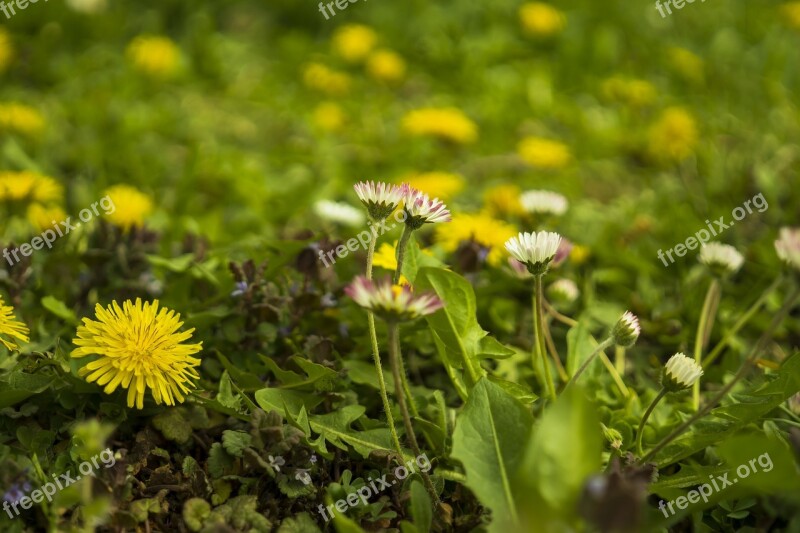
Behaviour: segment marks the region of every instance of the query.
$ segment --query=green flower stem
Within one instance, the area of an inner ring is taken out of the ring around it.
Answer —
[[[551,335],[549,320],[545,322],[545,331],[544,329],[546,346],[551,357],[552,358],[559,376],[559,380],[565,383],[568,381],[569,377],[561,361]]]
[[[666,446],[690,427],[698,420],[708,414],[744,377],[753,366],[757,358],[771,338],[774,331],[786,317],[800,296],[800,287],[795,286],[782,307],[774,317],[769,326],[756,343],[751,352],[738,371],[726,386],[702,408],[665,437],[645,456],[639,460],[639,465],[647,462]]]
[[[615,359],[614,361],[615,369],[619,375],[624,375],[626,370],[626,349],[622,346],[615,346]]]
[[[402,274],[402,267],[404,263],[405,254],[408,242],[414,230],[409,225],[405,225],[397,246],[396,255],[397,263],[397,267],[394,273],[393,280],[393,284],[398,285]]]
[[[700,318],[697,329],[694,350],[694,358],[699,366],[702,362],[702,354],[703,350],[706,346],[712,330],[721,292],[721,287],[717,278],[713,278],[708,288],[702,309]],[[693,405],[695,410],[699,409],[700,401],[700,378],[693,385],[692,393]]]
[[[661,390],[651,403],[645,412],[638,428],[636,442],[636,446],[637,452],[640,457],[643,455],[642,444],[643,431],[645,427],[646,423],[655,407],[667,393],[667,389],[663,388]]]
[[[540,360],[544,371],[544,378],[548,390],[548,394],[551,400],[555,401],[556,398],[555,387],[551,374],[549,365],[545,353],[544,325],[543,308],[542,274],[534,276],[534,292],[532,304],[533,310],[535,338],[533,340],[534,349],[532,362],[534,370],[536,369],[536,360]]]
[[[401,383],[401,358],[399,346],[399,324],[391,321],[388,325],[388,334],[390,363],[395,383],[395,392],[407,434],[412,450],[416,457],[422,456],[412,424]],[[439,499],[431,480],[427,473],[420,470],[425,486],[434,503],[434,507],[438,507]]]
[[[600,343],[590,355],[586,358],[584,362],[572,377],[571,379],[567,384],[565,388],[570,386],[576,382],[598,354],[613,344],[614,340],[611,336]]]
[[[620,391],[623,397],[626,398],[630,395],[629,391],[624,382],[611,360],[607,357],[603,351],[599,351],[599,356],[601,361],[606,367],[615,383]]]
[[[413,230],[409,225],[405,225],[397,246],[396,255],[397,265],[393,277],[393,284],[398,285],[402,274],[402,268],[404,261],[406,249]],[[402,387],[408,400],[411,411],[414,417],[419,417],[419,413],[409,385],[405,368],[405,363],[400,355],[399,362],[401,373],[401,381]]]
[[[370,311],[367,311],[369,332],[372,348],[374,362],[382,401],[393,443],[400,457],[403,457],[402,449],[395,425],[389,400],[383,371],[381,361],[376,331],[374,314]],[[375,239],[371,239],[368,246],[367,255],[366,278],[372,280],[372,273],[373,259],[375,247]]]
[[[773,282],[759,297],[724,336],[722,340],[709,353],[702,362],[703,368],[708,368],[717,358],[732,339],[739,331],[752,317],[762,306],[773,290],[775,290],[782,281],[782,277],[777,277]]]

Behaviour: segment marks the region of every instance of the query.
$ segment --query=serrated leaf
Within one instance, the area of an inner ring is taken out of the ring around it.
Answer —
[[[41,299],[42,306],[56,316],[71,324],[78,324],[79,322],[73,310],[70,309],[61,301],[52,296],[46,296]]]
[[[230,455],[241,458],[245,449],[251,445],[252,437],[247,433],[243,431],[225,430],[222,435],[222,442],[224,448]]]
[[[211,477],[217,479],[232,471],[235,461],[233,457],[226,452],[221,443],[213,443],[209,452],[208,463],[208,471]]]
[[[175,442],[180,443],[186,442],[191,438],[192,428],[188,421],[182,415],[182,408],[170,408],[155,416],[152,421],[154,427],[162,433],[164,437]]]

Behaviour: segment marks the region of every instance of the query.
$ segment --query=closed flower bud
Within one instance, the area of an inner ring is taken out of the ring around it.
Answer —
[[[703,374],[702,367],[695,361],[682,353],[676,353],[667,362],[662,372],[661,381],[662,387],[669,392],[676,392],[691,388]]]
[[[612,336],[613,340],[616,345],[628,348],[634,345],[638,338],[641,330],[637,317],[627,310],[615,325],[612,331]]]

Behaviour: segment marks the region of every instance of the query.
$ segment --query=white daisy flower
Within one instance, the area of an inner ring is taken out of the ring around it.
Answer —
[[[615,325],[612,331],[612,337],[616,345],[624,347],[630,347],[634,345],[640,334],[641,330],[638,318],[630,312],[626,311]]]
[[[738,271],[741,267],[744,261],[744,257],[732,246],[715,242],[703,245],[697,258],[701,263],[709,267],[717,275],[732,274]]]
[[[519,261],[525,264],[530,272],[535,275],[541,275],[546,272],[549,264],[555,256],[560,244],[562,237],[558,234],[553,232],[542,231],[535,233],[520,232],[518,236],[510,238],[505,244],[505,247],[512,256]]]
[[[355,184],[354,189],[359,199],[367,209],[370,216],[373,220],[380,221],[386,218],[393,212],[403,199],[404,192],[401,186],[380,182],[364,181]]]
[[[785,227],[780,229],[779,238],[774,244],[778,257],[785,262],[795,270],[800,270],[800,228],[791,228]]]
[[[553,300],[567,304],[573,303],[579,296],[580,292],[575,282],[569,279],[563,278],[551,284],[547,289],[548,296]]]
[[[662,374],[662,385],[668,392],[675,392],[691,388],[703,374],[703,368],[695,361],[682,353],[675,353],[668,361],[664,367]]]
[[[347,226],[362,226],[365,222],[365,218],[362,211],[348,204],[341,202],[335,202],[327,200],[320,200],[314,204],[313,211],[321,218],[327,221],[340,224]]]
[[[445,204],[437,198],[431,200],[428,195],[423,193],[407,184],[403,184],[404,198],[404,207],[406,214],[405,223],[413,229],[417,229],[426,223],[450,222],[451,218],[450,213]]]
[[[381,281],[374,282],[360,275],[345,289],[345,293],[359,305],[373,312],[387,321],[406,321],[411,320],[434,313],[443,307],[443,302],[433,293],[414,294],[408,286],[393,285],[388,277]]]
[[[568,201],[563,195],[551,191],[541,190],[530,190],[523,193],[520,197],[520,202],[524,209],[529,213],[560,216],[564,214],[568,207]]]

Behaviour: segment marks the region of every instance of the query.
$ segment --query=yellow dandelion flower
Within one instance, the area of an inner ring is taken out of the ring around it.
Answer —
[[[335,52],[347,61],[354,63],[362,61],[367,57],[374,47],[377,41],[377,35],[372,29],[366,26],[357,24],[349,24],[341,27],[335,32],[332,38],[332,45]]]
[[[428,172],[411,175],[406,177],[402,181],[409,184],[416,189],[423,191],[431,197],[437,197],[443,200],[448,200],[463,189],[465,183],[463,177],[457,174],[442,172]]]
[[[402,121],[403,129],[409,134],[417,136],[433,136],[459,143],[471,143],[477,140],[478,133],[476,124],[457,108],[423,108],[407,112]]]
[[[324,131],[337,131],[341,129],[345,121],[345,114],[340,106],[331,102],[325,102],[318,105],[313,112],[313,122],[316,127]]]
[[[73,342],[77,346],[71,353],[71,357],[78,358],[95,355],[100,357],[80,368],[79,373],[89,382],[105,385],[104,392],[111,395],[119,385],[128,390],[127,403],[129,407],[143,408],[146,388],[150,388],[153,397],[157,404],[174,405],[183,401],[194,385],[190,380],[200,378],[195,369],[200,364],[200,360],[191,356],[201,350],[203,344],[182,344],[190,338],[194,328],[178,333],[181,327],[180,314],[162,307],[159,311],[159,300],[142,304],[141,299],[137,298],[135,304],[128,300],[120,307],[115,300],[105,309],[98,303],[95,308],[96,321],[85,317]]]
[[[27,343],[29,340],[29,329],[25,324],[17,320],[13,315],[14,307],[5,305],[4,299],[0,295],[0,341],[7,349],[11,351],[19,348],[19,344],[14,339]]]
[[[35,138],[41,135],[45,127],[45,122],[44,118],[39,111],[27,105],[16,103],[4,103],[0,105],[0,130],[13,132]]]
[[[126,52],[127,57],[136,70],[146,75],[160,78],[169,77],[177,72],[180,59],[180,51],[177,45],[170,39],[162,36],[148,35],[140,35],[133,39],[127,47]]]
[[[698,132],[695,120],[689,112],[682,108],[674,107],[665,110],[656,122],[651,126],[648,136],[648,150],[653,159],[660,160],[681,161],[691,155],[698,141]]]
[[[13,59],[14,51],[11,39],[9,35],[5,29],[0,28],[0,72],[4,72]]]
[[[349,91],[351,84],[351,78],[346,74],[333,70],[322,64],[318,63],[311,63],[305,67],[303,74],[303,79],[306,86],[312,89],[334,96],[344,94]]]
[[[782,18],[787,25],[793,29],[800,30],[800,1],[794,1],[785,3],[780,6],[780,11]]]
[[[381,268],[392,271],[395,271],[397,267],[396,251],[397,241],[392,244],[382,243],[376,250],[373,257],[373,267]],[[410,284],[407,278],[401,274],[399,281],[399,286],[410,285]],[[425,248],[420,251],[428,256],[432,255],[431,251]]]
[[[570,262],[577,266],[587,261],[591,254],[591,252],[589,248],[585,246],[574,244],[569,254]]]
[[[446,225],[437,226],[434,236],[434,240],[441,245],[445,251],[454,252],[464,242],[473,241],[489,250],[487,260],[490,265],[497,266],[503,263],[507,257],[504,246],[506,241],[517,234],[517,229],[512,225],[497,219],[485,213],[477,214],[459,214],[453,215],[451,222]]]
[[[66,220],[67,216],[65,212],[61,207],[55,206],[47,206],[37,203],[32,203],[27,210],[27,217],[29,222],[39,231],[43,231],[47,229],[52,229],[54,224]]]
[[[61,201],[63,194],[63,189],[61,185],[52,178],[34,172],[26,171],[4,171],[0,173],[0,199],[5,199],[17,201],[30,199],[41,202],[46,202]]]
[[[516,216],[523,215],[525,211],[520,201],[520,197],[522,193],[521,189],[514,185],[510,185],[506,184],[493,187],[487,190],[484,194],[485,207],[488,213],[495,216]]]
[[[548,37],[561,32],[564,28],[566,24],[566,17],[561,11],[548,4],[540,2],[530,2],[522,5],[519,9],[519,17],[524,30],[529,34],[539,37]]]
[[[377,80],[390,83],[399,81],[405,76],[406,68],[406,63],[399,55],[394,52],[387,50],[379,50],[372,53],[367,60],[366,68],[369,75]]]
[[[683,78],[691,82],[698,83],[702,83],[704,79],[704,63],[703,59],[691,52],[685,49],[676,47],[673,47],[668,50],[668,62],[671,68],[679,74]]]
[[[111,223],[126,230],[143,225],[145,217],[152,211],[153,205],[151,199],[146,195],[135,188],[124,184],[120,184],[111,187],[103,193],[110,198],[112,203],[115,208],[113,212],[108,213],[106,217]]]
[[[643,107],[651,104],[655,101],[657,93],[655,86],[648,81],[615,76],[604,81],[601,88],[602,94],[607,100],[636,107]]]
[[[527,163],[532,166],[543,169],[560,169],[565,167],[571,160],[571,153],[568,146],[560,142],[544,138],[534,137],[526,137],[518,144],[517,151],[521,158]]]

